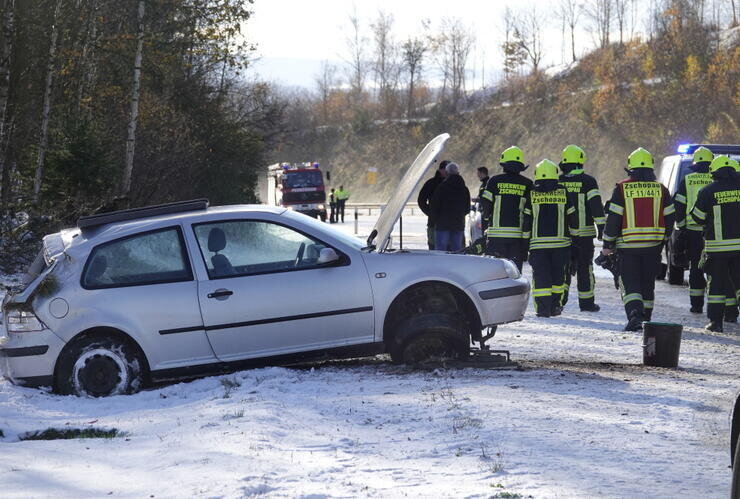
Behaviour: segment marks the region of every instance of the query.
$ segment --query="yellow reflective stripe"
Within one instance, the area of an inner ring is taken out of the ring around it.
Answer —
[[[594,217],[595,224],[602,225],[606,223],[606,217]]]
[[[689,291],[689,295],[692,296],[697,296],[699,297],[704,296],[705,291],[702,287],[702,289],[697,288],[695,289],[690,289]]]
[[[630,294],[624,294],[622,298],[623,300],[624,305],[633,301],[642,301],[642,295],[639,293],[632,293]]]
[[[623,215],[624,213],[624,208],[612,202],[612,203],[609,204],[609,211],[615,214],[619,215]]]
[[[708,303],[721,304],[725,304],[725,296],[723,295],[708,295],[707,297],[707,301]]]
[[[603,240],[606,241],[613,241],[617,239],[615,236],[611,236],[607,234],[604,234],[603,236]]]
[[[723,240],[722,214],[722,209],[721,205],[714,205],[713,208],[713,216],[714,236],[714,240],[719,241]]]
[[[537,289],[532,289],[531,293],[533,297],[537,297],[550,296],[552,292],[552,288],[541,288]]]
[[[730,307],[737,306],[737,300],[733,297],[728,297],[730,298],[726,298],[725,305]]]
[[[663,211],[664,216],[666,216],[675,213],[675,207],[673,204],[669,204],[671,205],[666,206]]]
[[[654,302],[651,300],[643,300],[643,305],[645,308],[652,309],[654,306]]]
[[[681,220],[676,223],[677,227],[682,228],[683,228],[687,225],[686,224],[685,220]]]
[[[587,200],[589,200],[589,201],[593,198],[597,196],[600,196],[600,194],[599,190],[595,189],[591,189],[586,195]]]
[[[492,201],[493,199],[493,195],[490,191],[486,190],[485,190],[482,195],[483,198],[489,201]]]
[[[707,252],[737,251],[740,251],[740,239],[730,239],[726,240],[705,240],[705,248]]]
[[[683,194],[677,193],[674,198],[674,201],[685,205],[687,200],[686,201],[686,197]]]
[[[701,210],[697,207],[694,207],[691,211],[691,216],[695,218],[699,218],[700,220],[704,220],[706,217],[706,213]]]

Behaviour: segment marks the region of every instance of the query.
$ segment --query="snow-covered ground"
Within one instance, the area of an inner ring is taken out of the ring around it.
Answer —
[[[620,301],[610,279],[599,273],[596,293],[603,312],[583,315],[572,301],[559,319],[536,319],[530,311],[523,322],[501,327],[493,344],[511,351],[521,370],[488,371],[479,369],[420,371],[392,365],[382,357],[317,365],[312,368],[264,368],[166,386],[134,395],[99,399],[61,397],[0,382],[0,497],[75,497],[129,496],[138,497],[346,496],[503,497],[727,497],[729,492],[729,413],[733,396],[740,387],[740,327],[729,328],[724,334],[705,333],[701,328],[706,319],[688,314],[687,290],[659,282],[655,318],[685,324],[680,365],[676,371],[641,366],[641,334],[620,332],[624,319]],[[106,440],[17,441],[21,433],[48,428],[84,428],[89,426],[120,429],[128,436]],[[406,217],[405,245],[418,246],[425,240],[422,217]],[[367,233],[371,221],[363,217],[359,233]],[[352,232],[351,221],[342,226]]]

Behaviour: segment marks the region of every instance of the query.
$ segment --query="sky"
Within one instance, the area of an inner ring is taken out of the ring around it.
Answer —
[[[343,62],[349,26],[348,18],[355,7],[363,22],[366,34],[369,38],[369,25],[380,9],[394,16],[394,31],[398,41],[421,31],[422,19],[431,19],[433,29],[445,17],[461,19],[475,33],[476,41],[469,65],[469,88],[479,88],[484,84],[489,85],[500,71],[502,32],[502,16],[506,5],[516,9],[527,1],[467,0],[365,0],[354,2],[350,0],[254,0],[253,14],[243,31],[246,37],[257,45],[257,58],[252,70],[264,79],[290,86],[313,88],[315,76],[319,73],[323,59],[341,66]],[[562,63],[561,52],[560,22],[551,13],[546,38],[546,59],[551,64]],[[557,4],[557,0],[529,0],[539,8],[550,13]],[[582,46],[590,42],[590,36],[584,32],[578,34],[578,44]],[[434,74],[429,74],[426,79],[434,81]]]

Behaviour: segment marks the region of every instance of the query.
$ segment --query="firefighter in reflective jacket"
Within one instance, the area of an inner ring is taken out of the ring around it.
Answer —
[[[628,321],[625,331],[637,331],[642,329],[642,322],[651,320],[654,301],[655,279],[659,269],[662,246],[672,230],[675,210],[666,187],[655,180],[653,155],[644,149],[639,147],[629,155],[627,170],[629,178],[617,184],[609,203],[606,225],[603,238],[604,244],[603,254],[608,255],[616,249],[619,255],[620,275],[620,289]]]
[[[532,181],[520,174],[526,169],[523,153],[519,147],[513,146],[508,148],[501,154],[500,161],[504,173],[491,177],[481,197],[482,225],[487,238],[486,254],[511,259],[521,271],[527,248],[522,229],[524,204],[532,185]]]
[[[566,188],[559,184],[559,169],[553,162],[545,159],[536,166],[534,185],[527,198],[524,210],[524,221],[523,226],[524,236],[529,239],[529,261],[533,271],[532,295],[535,302],[535,310],[538,317],[548,317],[560,315],[563,306],[562,302],[566,276],[569,268],[571,236],[578,227],[577,211],[568,195]]]
[[[594,245],[594,237],[602,238],[605,221],[604,210],[598,184],[594,177],[584,173],[585,153],[578,145],[568,145],[562,152],[560,166],[561,171],[560,184],[567,189],[571,202],[576,209],[578,223],[572,239],[571,265],[575,266],[575,273],[577,277],[577,285],[580,311],[597,312],[601,309],[595,302],[595,281],[593,273]],[[567,303],[572,272],[566,274],[566,286],[563,298],[563,305]]]
[[[700,190],[712,182],[709,167],[713,159],[712,151],[704,147],[698,147],[693,154],[692,173],[687,174],[681,182],[674,198],[676,225],[679,231],[677,243],[688,250],[690,311],[694,313],[701,314],[703,310],[706,282],[703,271],[699,265],[704,246],[702,226],[695,222],[690,214],[696,202],[697,196]]]
[[[699,192],[698,197],[691,213],[694,220],[704,226],[705,251],[707,258],[704,268],[708,275],[707,315],[710,321],[706,328],[711,331],[722,332],[726,306],[731,298],[737,299],[740,294],[740,179],[735,171],[737,162],[724,155],[716,156],[710,166],[710,172],[714,181]]]

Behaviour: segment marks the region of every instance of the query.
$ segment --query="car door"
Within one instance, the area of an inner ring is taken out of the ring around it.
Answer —
[[[134,336],[145,352],[152,370],[156,370],[208,363],[217,361],[205,333],[198,305],[197,285],[180,226],[171,226],[120,238],[100,244],[93,249],[85,265],[80,283],[85,290],[73,304],[75,312],[64,318],[66,330],[79,331],[92,327],[107,326],[118,328]]]
[[[208,338],[218,358],[224,361],[267,356],[372,342],[374,337],[373,303],[367,271],[360,257],[352,259],[343,253],[338,261],[323,265],[318,263],[319,251],[328,245],[289,226],[271,221],[256,219],[239,219],[193,224],[193,231],[207,271],[207,279],[199,282],[199,301]]]

